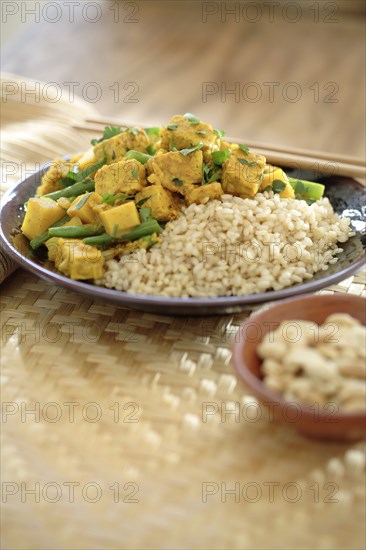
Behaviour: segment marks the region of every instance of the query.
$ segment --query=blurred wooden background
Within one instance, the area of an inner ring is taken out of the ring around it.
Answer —
[[[37,23],[34,15],[18,13],[7,17],[7,25],[19,19],[18,32],[7,41],[3,55],[2,70],[57,84],[71,96],[71,89],[93,103],[100,113],[153,124],[166,121],[175,113],[191,111],[233,136],[365,157],[365,2],[356,0],[283,2],[270,8],[267,2],[210,2],[191,1],[179,2],[149,0],[132,2],[106,0],[99,3],[99,9],[87,2],[75,8],[72,22],[69,11],[61,0],[59,13],[52,7],[40,12]],[[30,9],[36,2],[22,2]]]

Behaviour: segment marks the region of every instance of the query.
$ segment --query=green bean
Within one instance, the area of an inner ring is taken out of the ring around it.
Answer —
[[[98,236],[86,238],[82,240],[86,244],[97,246],[102,246],[115,245],[124,242],[137,240],[141,238],[152,234],[161,232],[161,228],[157,220],[153,219],[142,223],[138,226],[129,231],[127,231],[118,237],[113,237],[106,233],[104,233]]]
[[[125,160],[129,160],[133,159],[138,161],[143,164],[146,164],[147,162],[151,157],[152,156],[138,151],[133,150],[129,150],[126,154],[124,158]]]
[[[69,171],[64,178],[60,178],[59,182],[63,187],[67,187],[75,183],[79,183],[84,180],[90,175],[94,173],[106,163],[106,156],[103,159],[92,165],[77,173]]]
[[[321,184],[304,180],[300,180],[295,178],[289,177],[289,181],[291,185],[294,189],[296,195],[298,195],[297,199],[298,198],[305,199],[303,200],[310,199],[317,200],[323,197],[325,186]]]
[[[101,235],[88,237],[83,239],[83,243],[86,244],[94,246],[100,246],[104,247],[116,243],[117,239],[113,237],[106,233],[102,233]]]
[[[63,189],[62,189],[42,196],[45,197],[50,198],[56,201],[62,197],[75,197],[80,195],[86,192],[95,191],[95,182],[91,179],[84,182],[79,182],[72,185]]]
[[[59,227],[63,225],[70,220],[69,216],[65,215],[59,220],[53,224],[44,232],[30,241],[30,245],[32,249],[35,249],[39,247],[46,241],[50,238],[49,231],[50,228],[54,228]]]
[[[78,226],[70,226],[54,228],[50,228],[49,231],[50,236],[52,237],[75,238],[88,237],[96,235],[100,235],[104,230],[103,225],[89,224]]]

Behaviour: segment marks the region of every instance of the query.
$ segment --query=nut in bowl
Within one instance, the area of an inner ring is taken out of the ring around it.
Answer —
[[[307,296],[283,301],[254,315],[243,324],[233,350],[233,363],[239,375],[257,399],[269,408],[274,420],[285,422],[307,436],[333,440],[356,440],[366,436],[365,369],[366,299],[348,295],[326,295],[321,296]]]

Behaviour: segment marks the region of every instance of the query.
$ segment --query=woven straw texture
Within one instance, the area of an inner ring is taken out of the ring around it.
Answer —
[[[272,422],[236,378],[231,365],[231,346],[240,323],[252,313],[210,318],[177,318],[132,312],[58,288],[19,269],[2,284],[2,385],[3,417],[2,428],[3,548],[31,549],[208,548],[248,549],[279,548],[353,549],[364,548],[365,444],[324,443],[304,438],[288,428]],[[86,116],[81,105],[63,115],[62,132],[69,132],[70,142],[62,141],[57,130],[49,131],[45,150],[34,132],[24,131],[23,149],[17,141],[15,111],[7,105],[8,124],[12,124],[5,151],[18,161],[41,162],[72,148],[83,148],[91,137],[71,135],[65,119]],[[365,276],[360,273],[322,292],[365,295]],[[46,125],[51,113],[43,115],[40,106],[36,118],[40,125]],[[35,119],[29,116],[29,127],[33,128]]]

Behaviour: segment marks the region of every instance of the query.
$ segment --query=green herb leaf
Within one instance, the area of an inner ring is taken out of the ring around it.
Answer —
[[[201,141],[200,143],[193,147],[185,149],[183,149],[179,151],[182,155],[186,156],[191,153],[195,151],[200,150],[203,146],[204,145]]]
[[[112,155],[111,156],[112,160],[115,160],[116,156],[116,154],[114,150],[112,150]]]
[[[172,181],[175,185],[180,186],[184,185],[183,184],[183,181],[180,179],[176,177],[172,179]]]
[[[212,159],[214,163],[215,164],[219,166],[220,166],[227,160],[231,153],[231,151],[230,149],[226,149],[222,151],[214,151],[212,154]]]
[[[263,190],[263,192],[268,192],[272,191],[272,187],[271,185],[267,185]]]
[[[139,174],[137,170],[136,169],[132,169],[134,170],[131,170],[131,173],[132,175],[135,179],[139,179]]]
[[[122,130],[120,126],[105,126],[103,136],[99,139],[93,139],[92,138],[91,143],[93,146],[103,141],[111,138],[121,133],[123,131]]]
[[[297,180],[296,183],[296,192],[301,195],[307,192],[307,189],[303,182],[301,180]]]
[[[207,184],[208,184],[212,183],[221,179],[221,172],[219,171],[215,172],[214,171],[206,183]]]
[[[177,129],[178,127],[178,125],[168,125],[167,128],[169,131],[173,131]]]
[[[213,132],[215,133],[217,137],[222,138],[224,137],[225,133],[226,132],[216,129],[214,129]]]
[[[272,188],[274,193],[280,193],[285,189],[286,185],[286,183],[280,180],[277,179],[272,182]]]
[[[200,130],[195,132],[197,133],[195,134],[200,135],[206,135],[206,131],[202,130]]]
[[[146,197],[137,202],[136,205],[137,208],[140,208],[152,197],[148,196],[150,197]]]
[[[216,166],[212,167],[204,163],[203,162],[202,178],[201,185],[205,185],[211,183],[220,179],[221,177],[221,171],[220,169],[216,169]]]
[[[245,159],[238,158],[237,160],[243,165],[251,166],[252,167],[257,165],[258,164],[254,161],[252,162],[248,161]]]
[[[249,148],[246,146],[242,144],[239,144],[239,148],[245,153],[248,154],[249,152]]]
[[[144,208],[140,208],[139,212],[140,218],[142,223],[147,221],[151,219],[152,218],[151,213],[151,208],[145,207]]]
[[[152,156],[156,153],[156,149],[151,145],[148,145],[146,149],[148,154]]]
[[[194,115],[190,113],[183,114],[184,118],[188,119],[190,124],[192,125],[196,125],[200,124],[200,120]]]

